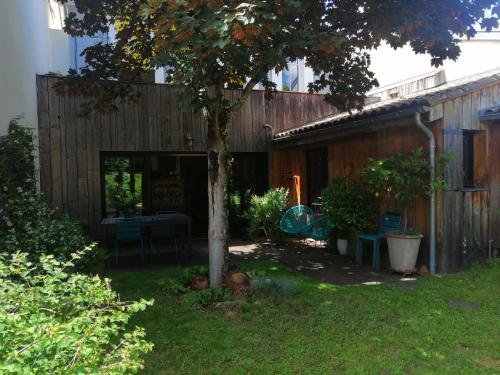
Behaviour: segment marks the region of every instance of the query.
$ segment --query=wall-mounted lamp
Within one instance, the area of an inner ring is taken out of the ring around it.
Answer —
[[[191,136],[191,133],[187,133],[185,136],[185,140],[188,147],[188,148],[192,148],[195,140],[195,138]]]
[[[268,129],[272,130],[272,126],[270,124],[264,123],[263,126],[264,128],[268,128]]]

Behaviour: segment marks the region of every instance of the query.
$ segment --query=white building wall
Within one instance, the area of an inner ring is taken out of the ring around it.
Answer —
[[[28,126],[35,128],[37,124],[36,91],[36,85],[35,74],[48,72],[50,67],[50,60],[49,35],[46,0],[25,0],[5,1],[1,0],[0,5],[0,135],[5,134],[10,119],[19,115],[23,115]]]
[[[483,32],[479,32],[475,38],[470,40],[464,40],[460,42],[461,54],[456,61],[446,60],[440,69],[444,69],[447,81],[454,80],[496,68],[500,67],[500,31],[495,31],[490,33]],[[372,60],[371,69],[375,74],[380,86],[385,86],[415,76],[429,73],[438,69],[431,65],[431,59],[429,55],[415,55],[412,49],[408,46],[395,50],[385,43],[371,53]]]

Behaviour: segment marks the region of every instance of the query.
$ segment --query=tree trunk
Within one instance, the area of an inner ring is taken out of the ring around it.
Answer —
[[[208,188],[209,218],[208,235],[209,257],[210,287],[221,287],[224,274],[228,272],[228,258],[229,254],[228,245],[228,184],[230,156],[226,145],[225,138],[216,119],[215,122],[209,121],[207,139],[208,165]]]

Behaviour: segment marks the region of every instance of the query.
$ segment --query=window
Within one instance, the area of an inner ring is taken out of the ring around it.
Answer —
[[[298,60],[292,61],[287,62],[287,68],[282,71],[282,91],[299,91],[299,69]]]
[[[143,208],[143,190],[144,160],[140,157],[130,157],[114,156],[112,157],[105,157],[104,162],[104,189],[106,217],[114,217],[125,211],[140,212]]]
[[[474,187],[474,132],[470,131],[464,131],[463,134],[463,186],[466,187]]]

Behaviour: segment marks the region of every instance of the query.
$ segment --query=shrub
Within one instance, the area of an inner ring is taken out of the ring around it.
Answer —
[[[31,130],[19,125],[19,118],[15,118],[10,123],[7,135],[0,137],[0,180],[2,184],[0,191],[0,249],[5,252],[14,253],[21,249],[28,254],[30,260],[36,262],[42,253],[51,254],[58,260],[63,261],[69,260],[73,251],[83,249],[92,243],[82,232],[79,224],[66,214],[59,218],[55,216],[51,208],[36,191],[33,156],[34,148]],[[104,262],[105,253],[101,249],[96,248],[83,254],[76,262],[76,269],[94,271],[100,268]]]
[[[279,241],[280,237],[279,222],[280,218],[287,206],[289,190],[285,188],[275,188],[270,190],[262,196],[253,195],[251,199],[251,207],[244,215],[249,223],[249,231],[250,235],[256,237],[262,230],[266,237],[266,238],[274,242]]]
[[[186,304],[191,305],[198,305],[204,307],[208,307],[216,303],[221,302],[228,301],[232,299],[231,293],[228,289],[224,288],[209,288],[197,291],[193,291],[186,294],[182,297],[182,301]]]
[[[328,187],[323,190],[322,195],[322,207],[329,216],[330,222],[335,232],[342,238],[347,238],[352,231],[359,231],[368,229],[373,225],[375,212],[375,208],[373,203],[373,199],[369,193],[365,188],[363,183],[351,180],[345,177],[336,176],[332,181]]]
[[[13,191],[18,188],[25,190],[35,191],[35,174],[33,154],[34,154],[33,137],[31,130],[18,124],[21,119],[18,117],[11,120],[8,127],[7,135],[0,137],[0,178],[2,189],[0,192],[0,199],[5,200],[8,192]]]
[[[4,233],[0,235],[0,247],[4,252],[15,253],[21,249],[28,254],[31,261],[36,262],[43,253],[52,255],[58,260],[63,262],[70,259],[74,251],[81,250],[87,247],[92,243],[88,237],[84,235],[78,222],[65,215],[55,217],[53,211],[40,195],[31,191],[25,191],[18,187],[15,195],[11,194],[0,213],[0,221],[6,229]],[[75,261],[75,270],[97,271],[103,265],[105,258],[105,252],[101,249],[95,247]]]
[[[38,264],[30,263],[28,253],[17,253],[11,254],[1,253],[0,258],[0,324],[2,331],[0,338],[0,372],[4,374],[25,374],[32,373],[55,374],[91,373],[98,374],[124,374],[138,371],[143,365],[143,354],[151,350],[153,345],[144,340],[145,333],[142,328],[128,328],[129,319],[134,313],[144,310],[153,301],[121,302],[110,286],[110,280],[92,276],[68,272],[73,267],[72,262],[61,263],[51,255],[41,255]],[[87,248],[73,256],[74,261],[92,249]]]
[[[416,199],[428,197],[432,192],[447,187],[441,174],[436,174],[435,178],[431,180],[431,167],[429,161],[424,158],[422,148],[418,148],[408,154],[404,154],[400,152],[382,160],[369,159],[369,165],[362,173],[365,182],[376,197],[386,200],[392,199],[399,203],[404,210],[404,232],[408,232],[407,223],[407,212],[410,205],[415,203]],[[441,165],[440,171],[444,170],[444,167],[449,158],[447,154],[442,154],[437,162]]]

